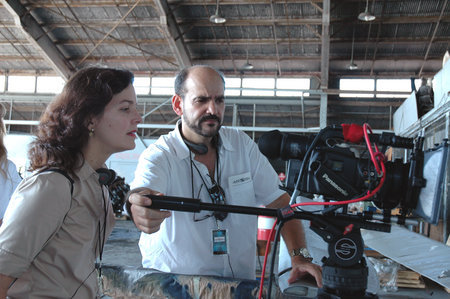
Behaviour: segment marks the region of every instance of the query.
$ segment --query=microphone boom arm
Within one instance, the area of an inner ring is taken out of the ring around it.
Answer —
[[[171,196],[151,195],[145,195],[152,200],[152,205],[146,207],[153,209],[163,209],[187,212],[200,212],[201,210],[233,213],[250,215],[274,217],[280,220],[286,220],[294,218],[298,219],[309,220],[320,225],[330,224],[334,226],[344,226],[349,223],[359,228],[378,231],[390,232],[390,225],[385,223],[380,223],[368,221],[369,216],[342,214],[334,214],[330,216],[329,214],[316,214],[304,211],[294,211],[289,206],[281,209],[265,208],[235,205],[227,205],[208,203],[203,202],[198,199]],[[287,208],[292,210],[286,213]]]

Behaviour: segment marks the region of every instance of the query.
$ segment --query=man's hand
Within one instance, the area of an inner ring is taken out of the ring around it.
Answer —
[[[315,280],[318,287],[321,288],[322,286],[322,269],[319,265],[312,263],[308,260],[300,256],[296,256],[291,258],[292,265],[292,269],[288,281],[289,284],[293,283],[306,275],[311,275]]]
[[[131,217],[137,228],[143,232],[150,234],[155,232],[159,230],[161,224],[166,218],[171,216],[171,212],[167,211],[162,211],[155,209],[151,209],[152,200],[148,197],[144,196],[149,194],[158,195],[163,195],[163,194],[147,188],[141,188],[130,191],[132,192],[128,199],[130,205],[129,210],[131,213]]]

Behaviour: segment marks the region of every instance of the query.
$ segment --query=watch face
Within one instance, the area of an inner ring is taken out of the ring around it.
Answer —
[[[291,255],[292,256],[301,256],[308,259],[312,258],[312,257],[309,253],[309,251],[305,248],[300,248],[292,250]]]
[[[303,257],[307,258],[311,258],[311,256],[309,252],[306,248],[302,248],[301,251],[301,255],[302,253]]]

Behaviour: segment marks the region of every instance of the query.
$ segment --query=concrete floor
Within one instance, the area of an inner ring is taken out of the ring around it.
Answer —
[[[132,221],[126,220],[116,220],[116,224],[110,236],[105,245],[103,256],[103,265],[122,266],[136,268],[141,267],[141,256],[138,245],[138,241],[141,233],[139,232]]]
[[[105,246],[103,254],[103,264],[107,270],[117,272],[113,275],[116,279],[129,280],[131,276],[135,281],[137,277],[141,277],[146,274],[146,270],[142,269],[141,264],[141,257],[138,245],[140,233],[131,221],[127,220],[117,220],[115,227]],[[439,299],[450,298],[450,295],[440,286],[427,280],[427,289],[411,289],[401,288],[396,292],[382,292],[378,294],[379,298],[386,299],[420,299],[435,298]],[[301,296],[282,296],[276,298],[309,298]],[[143,297],[121,296],[119,298],[145,298]],[[126,276],[123,275],[124,270],[126,270]],[[120,271],[120,275],[116,274]]]
[[[251,280],[238,280],[208,276],[195,276],[170,274],[152,273],[148,270],[141,267],[141,257],[138,245],[140,233],[131,221],[125,220],[117,220],[113,231],[105,245],[102,262],[103,264],[102,272],[104,277],[105,294],[113,298],[153,298],[175,299],[182,298],[240,298],[245,299],[257,298],[257,293],[259,289],[259,282]],[[272,289],[272,294],[271,298],[281,298],[286,299],[291,298],[282,295],[278,287],[274,286]],[[195,294],[201,294],[196,297]]]

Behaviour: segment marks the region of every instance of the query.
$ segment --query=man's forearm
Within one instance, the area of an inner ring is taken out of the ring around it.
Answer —
[[[291,253],[293,249],[306,248],[306,241],[304,232],[301,220],[297,219],[291,219],[284,224],[281,230],[281,233],[287,247],[289,253]]]
[[[306,248],[306,241],[303,227],[300,219],[291,219],[284,224],[281,230],[281,233],[287,247],[289,254],[295,249]],[[276,200],[267,206],[269,208],[276,208],[274,209],[286,207],[289,203],[290,199],[289,194],[285,193]]]

